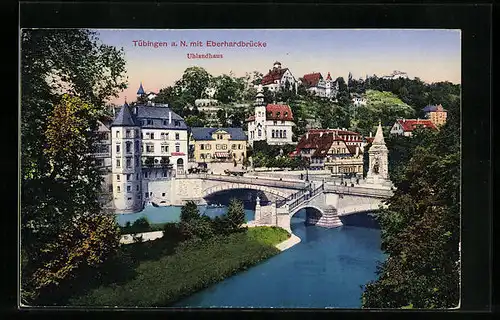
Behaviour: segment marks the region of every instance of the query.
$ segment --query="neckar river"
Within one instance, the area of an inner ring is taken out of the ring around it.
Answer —
[[[332,229],[305,225],[305,210],[296,214],[292,219],[292,232],[302,240],[299,244],[243,272],[228,278],[177,303],[172,307],[204,308],[361,308],[362,285],[376,278],[376,265],[386,258],[380,248],[380,231],[370,217],[365,214],[353,215],[343,219],[344,226]],[[150,209],[151,212],[161,212],[162,221],[167,216],[174,222],[180,213],[180,208],[171,207]],[[221,208],[205,210],[205,214],[212,216],[225,212]],[[253,220],[253,211],[246,210],[247,220]],[[149,219],[155,220],[150,212],[146,212]],[[121,225],[125,221],[119,218]],[[169,211],[168,215],[164,211]]]

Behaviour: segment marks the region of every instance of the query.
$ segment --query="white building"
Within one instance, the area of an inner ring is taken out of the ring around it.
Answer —
[[[360,105],[366,106],[367,104],[367,100],[363,97],[360,95],[354,94],[351,100],[354,106],[362,106]]]
[[[262,92],[262,87],[259,87],[254,106],[254,115],[251,116],[246,120],[248,124],[248,141],[253,147],[253,142],[264,140],[271,145],[279,145],[292,143],[292,128],[294,124],[292,112],[289,105],[271,104],[266,104],[264,101],[264,96]]]
[[[406,136],[411,137],[414,130],[418,128],[428,128],[432,130],[438,130],[434,124],[431,120],[427,119],[397,119],[393,126],[391,127],[390,134],[395,135],[402,135]]]
[[[121,109],[111,126],[111,153],[113,196],[115,210],[119,212],[135,212],[141,209],[150,196],[149,187],[150,182],[156,180],[168,180],[177,173],[184,173],[187,165],[188,149],[188,138],[187,127],[183,119],[172,111],[165,105],[148,106],[140,105],[132,107],[125,104]]]
[[[404,78],[408,78],[408,76],[406,72],[402,72],[402,71],[395,70],[389,75],[383,76],[382,79],[393,79]]]
[[[339,87],[338,83],[331,78],[330,72],[329,71],[326,80],[322,77],[321,73],[312,73],[304,75],[299,81],[305,86],[307,91],[317,96],[321,97],[332,98],[332,99],[336,98],[338,93]]]
[[[296,93],[297,91],[298,82],[288,68],[282,68],[280,62],[276,61],[273,66],[273,69],[270,69],[268,73],[263,77],[261,83],[262,87],[268,88],[270,91],[275,92],[280,90],[284,88],[288,84],[290,90],[295,90]],[[259,86],[257,85],[254,87],[256,88]]]

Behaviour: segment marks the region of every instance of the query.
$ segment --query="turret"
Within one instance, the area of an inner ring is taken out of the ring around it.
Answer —
[[[369,154],[369,170],[367,174],[367,182],[373,184],[383,184],[389,181],[388,168],[388,150],[385,144],[381,123],[379,120],[379,124],[376,132],[371,146],[368,152]]]
[[[112,182],[113,186],[114,204],[117,212],[135,212],[141,210],[143,205],[142,190],[142,183],[140,155],[141,149],[141,131],[135,115],[126,102],[111,125],[111,134]]]

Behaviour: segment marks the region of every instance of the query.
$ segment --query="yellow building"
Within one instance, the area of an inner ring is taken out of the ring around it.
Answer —
[[[247,137],[241,128],[216,128],[194,127],[191,130],[189,146],[190,150],[190,156],[192,160],[198,163],[225,162],[235,162],[242,164],[246,157]]]
[[[431,105],[427,106],[422,110],[425,112],[427,120],[428,119],[432,121],[435,126],[441,126],[446,123],[447,115],[447,110],[444,109],[441,104],[437,105]]]

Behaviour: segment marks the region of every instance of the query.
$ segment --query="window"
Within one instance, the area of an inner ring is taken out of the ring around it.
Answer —
[[[258,136],[261,137],[262,136],[262,132],[260,128],[258,131]]]
[[[120,186],[117,186],[117,192],[121,192],[121,190]]]
[[[118,173],[116,176],[116,180],[119,181],[120,181],[120,176]]]
[[[223,139],[223,135],[222,134],[218,134],[217,137],[217,139],[222,140]]]
[[[116,138],[120,138],[120,132],[118,131],[116,131],[115,136]]]
[[[145,198],[148,198],[148,192],[145,192]]]
[[[135,129],[135,135],[134,135],[137,139],[139,137],[139,133],[138,129]]]
[[[166,126],[167,124],[167,120],[163,120],[163,125]]]
[[[179,133],[175,133],[175,139],[178,140],[180,139],[180,137]]]
[[[204,150],[204,146],[202,143],[200,146],[200,150]]]
[[[286,130],[283,130],[283,138],[286,138]]]
[[[141,200],[139,199],[141,199],[141,195],[139,193],[137,196],[137,199]]]
[[[221,145],[219,144],[216,145],[216,150],[220,150],[221,149]]]
[[[180,152],[180,147],[181,146],[177,145],[175,146],[176,152]]]
[[[285,121],[283,120],[282,119],[281,124],[285,124]]]
[[[130,130],[126,130],[126,138],[131,138],[131,131]]]
[[[236,145],[234,144],[233,143],[231,147],[234,151],[236,149]]]
[[[117,144],[116,147],[116,153],[119,153],[120,151],[120,144]]]
[[[225,144],[223,144],[222,147],[223,150],[227,150],[227,147],[229,147]]]
[[[280,112],[277,112],[276,115],[277,118],[281,117],[280,116]]]
[[[155,138],[154,132],[151,132],[150,135],[150,139],[155,139],[154,136]]]
[[[209,144],[206,145],[206,150],[211,150],[211,145]]]
[[[206,155],[206,159],[210,159],[211,157],[210,153],[207,153]]]
[[[128,157],[126,159],[126,166],[127,168],[131,168],[131,159],[132,158]]]
[[[162,145],[161,148],[161,152],[164,153],[168,153],[169,146],[167,145]]]
[[[200,154],[200,158],[203,159],[204,159],[204,154],[202,154],[204,153]]]
[[[274,125],[277,125],[277,121],[275,119],[274,121]]]
[[[140,174],[136,173],[136,180],[139,180],[139,175]]]
[[[120,159],[117,159],[116,162],[116,167],[120,168],[119,167],[121,166]]]
[[[147,125],[152,125],[153,123],[154,122],[150,119],[147,120]]]
[[[129,181],[131,179],[131,175],[129,174],[127,174],[126,177],[126,181]]]
[[[275,130],[272,130],[272,135],[271,135],[273,139],[275,136]]]
[[[139,185],[136,185],[136,191],[139,191]]]
[[[288,117],[288,112],[285,112],[284,115],[285,118]],[[284,122],[284,121],[283,120],[283,122]]]
[[[139,149],[139,142],[137,139],[135,142],[135,152],[137,153]]]
[[[149,153],[153,153],[154,151],[154,145],[152,144],[148,145],[146,145],[146,152]]]
[[[162,193],[162,197],[165,197],[165,193]]]
[[[126,144],[126,153],[131,153],[131,149],[132,143],[129,141],[127,141]]]
[[[127,192],[130,192],[131,190],[131,186],[127,186]]]
[[[180,121],[177,120],[176,119],[174,123],[176,127],[180,126]]]

